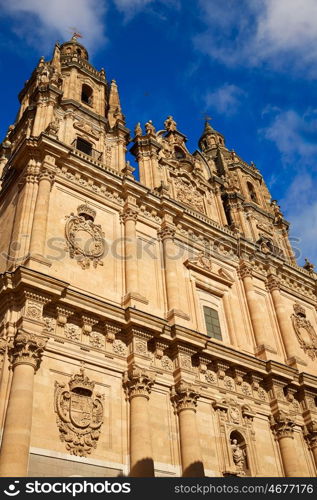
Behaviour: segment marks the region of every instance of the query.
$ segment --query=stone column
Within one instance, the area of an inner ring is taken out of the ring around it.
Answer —
[[[126,293],[123,299],[123,303],[125,304],[132,300],[148,303],[147,299],[139,293],[138,272],[138,252],[136,228],[136,223],[138,216],[138,209],[136,205],[127,203],[121,216],[121,219],[124,224],[124,246],[125,258],[124,262],[125,268]]]
[[[307,441],[309,447],[312,452],[315,463],[316,469],[317,471],[317,420],[312,420],[312,421],[308,423],[306,427],[307,431],[305,437]]]
[[[46,244],[48,214],[49,212],[49,207],[50,193],[55,171],[55,158],[48,155],[46,157],[39,175],[37,198],[36,200],[34,214],[33,222],[30,245],[30,256],[34,258],[39,257],[41,261],[47,261],[44,257]]]
[[[154,467],[151,438],[151,433],[149,417],[149,410],[148,405],[151,389],[154,383],[154,379],[148,371],[134,365],[125,373],[124,380],[124,387],[129,398],[130,402],[130,476],[135,477],[154,477]]]
[[[172,400],[179,419],[180,446],[183,475],[185,477],[204,477],[204,468],[201,453],[196,418],[196,411],[197,401],[200,395],[197,390],[193,385],[181,381],[173,388],[172,395]]]
[[[297,477],[301,475],[299,472],[300,470],[297,458],[296,448],[294,440],[294,430],[295,424],[292,419],[283,412],[279,412],[279,414],[275,415],[272,419],[272,429],[279,446],[284,469],[285,477]]]
[[[5,356],[7,345],[7,340],[3,337],[1,337],[0,340],[0,381],[1,383],[3,365],[4,363]]]
[[[295,335],[292,327],[290,318],[287,316],[285,308],[282,297],[280,291],[280,283],[278,277],[273,274],[269,274],[267,282],[267,287],[271,294],[278,323],[286,353],[287,360],[292,358],[296,358],[296,354]]]
[[[220,188],[216,186],[213,190],[214,196],[215,196],[216,204],[218,210],[219,218],[219,222],[223,224],[225,227],[228,223],[227,218],[222,201]]]
[[[183,312],[179,309],[179,284],[177,276],[177,256],[174,243],[175,230],[172,225],[164,225],[159,233],[159,237],[161,238],[163,246],[163,253],[165,272],[166,291],[167,299],[167,314],[168,318],[172,316],[178,316],[184,319],[189,319],[188,315]]]
[[[252,278],[252,269],[250,264],[244,261],[242,261],[240,265],[240,275],[242,279],[245,292],[248,308],[250,315],[256,343],[257,347],[262,346],[266,344],[266,340],[265,331],[263,327],[263,316],[258,306],[258,299],[256,293],[254,289]]]
[[[0,477],[27,477],[32,420],[33,400],[33,393],[34,375],[40,364],[42,355],[47,341],[47,338],[32,334],[19,330],[16,335],[9,349],[9,354],[13,372],[12,381],[5,421],[0,456]]]

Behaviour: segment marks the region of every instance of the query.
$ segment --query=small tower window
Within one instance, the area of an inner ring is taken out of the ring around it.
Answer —
[[[93,96],[93,92],[92,88],[85,84],[82,85],[81,101],[91,106],[92,104]]]
[[[77,138],[76,147],[79,151],[81,151],[86,154],[91,156],[92,154],[92,144],[85,140],[81,138]]]
[[[203,306],[204,315],[206,328],[208,337],[215,338],[215,339],[222,340],[221,328],[220,326],[219,317],[217,310],[214,309],[207,306]]]
[[[249,193],[250,198],[253,202],[258,203],[257,196],[253,185],[249,182],[247,182],[247,185]]]
[[[183,150],[180,148],[176,147],[175,150],[175,155],[177,159],[181,159],[185,158],[185,154]]]

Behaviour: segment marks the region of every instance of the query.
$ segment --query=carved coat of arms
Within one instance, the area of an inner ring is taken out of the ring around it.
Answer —
[[[100,429],[103,422],[103,397],[99,394],[93,394],[95,382],[91,381],[84,374],[83,368],[80,373],[75,375],[70,379],[68,389],[66,385],[55,382],[55,410],[57,414],[57,424],[59,428],[61,441],[66,442],[66,448],[71,454],[84,457],[91,453],[92,449],[96,448],[100,433]]]
[[[300,304],[296,303],[294,305],[294,314],[292,314],[292,321],[295,332],[300,346],[309,357],[313,360],[317,357],[317,336],[314,328],[311,323],[306,317],[306,313],[304,308]]]
[[[93,224],[96,214],[95,210],[85,204],[79,206],[77,210],[78,216],[72,213],[67,219],[65,230],[66,241],[70,257],[76,259],[83,269],[89,268],[92,261],[94,268],[98,265],[103,265],[101,258],[103,257],[105,250],[104,234],[100,225]]]

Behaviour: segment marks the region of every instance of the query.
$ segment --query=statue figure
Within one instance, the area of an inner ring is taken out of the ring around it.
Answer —
[[[168,116],[164,123],[165,129],[168,131],[176,131],[177,127],[176,128],[177,124],[175,121],[172,116]]]
[[[283,215],[281,211],[280,207],[277,202],[277,200],[272,200],[271,205],[272,209],[273,207],[274,217],[274,223],[277,224],[283,221]]]
[[[145,127],[147,135],[155,135],[155,128],[152,122],[152,120],[149,120],[146,124],[145,122]]]
[[[306,257],[305,259],[305,265],[304,263],[303,268],[309,271],[310,272],[314,272],[314,266],[315,268],[314,264],[312,264]]]
[[[241,473],[244,469],[246,461],[246,454],[245,450],[241,449],[240,445],[238,443],[237,439],[233,439],[231,443],[232,454],[234,463],[235,463],[237,470],[241,471]]]
[[[136,137],[141,136],[142,136],[142,129],[140,123],[141,122],[138,122],[135,127],[134,132]]]

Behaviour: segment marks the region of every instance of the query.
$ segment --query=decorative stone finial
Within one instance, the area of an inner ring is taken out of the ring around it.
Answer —
[[[173,118],[172,116],[168,116],[164,123],[165,128],[168,132],[172,131],[176,131],[177,129],[177,124]]]

